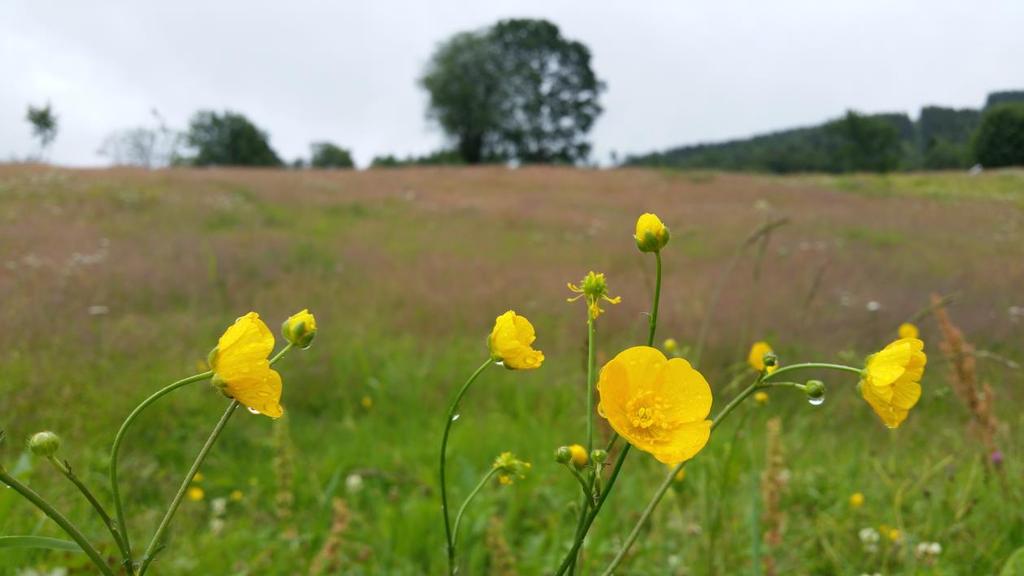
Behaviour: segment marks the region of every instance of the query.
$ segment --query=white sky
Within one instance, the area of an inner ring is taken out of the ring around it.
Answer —
[[[28,104],[52,101],[61,126],[49,159],[58,164],[91,165],[107,163],[96,152],[107,133],[152,122],[149,111],[156,107],[172,126],[183,128],[195,109],[232,109],[243,113],[271,135],[271,143],[285,160],[308,156],[310,141],[330,140],[352,149],[360,165],[379,153],[423,153],[441,146],[444,136],[425,120],[425,96],[415,83],[435,44],[455,32],[482,27],[506,17],[544,17],[559,25],[564,35],[589,45],[597,74],[609,84],[603,99],[605,111],[592,133],[596,160],[607,161],[609,151],[637,152],[821,122],[846,110],[917,112],[925,103],[978,108],[990,90],[1024,88],[1024,0],[707,0],[647,1],[597,0],[402,0],[262,2],[258,0],[148,2],[144,0],[0,0],[0,161],[34,152],[25,113]]]

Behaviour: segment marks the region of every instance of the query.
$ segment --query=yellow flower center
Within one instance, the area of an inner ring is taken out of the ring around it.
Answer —
[[[649,391],[642,391],[627,403],[626,411],[633,427],[646,432],[651,427],[666,428],[666,422],[663,412],[665,404],[661,397]]]

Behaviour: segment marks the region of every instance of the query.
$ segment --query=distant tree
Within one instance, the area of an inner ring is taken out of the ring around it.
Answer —
[[[39,140],[39,158],[44,157],[46,151],[55,139],[58,131],[58,117],[54,114],[50,102],[41,107],[28,106],[26,117],[32,128],[33,137]]]
[[[300,170],[306,168],[306,162],[302,157],[298,157],[293,159],[289,166],[291,168],[296,170]]]
[[[268,136],[244,116],[227,110],[221,114],[211,111],[199,111],[192,117],[186,137],[187,144],[196,151],[196,155],[188,160],[191,164],[199,166],[219,165],[230,166],[280,166],[283,162],[269,144]]]
[[[381,168],[394,168],[403,165],[403,161],[395,156],[390,154],[386,155],[381,155],[373,157],[370,164],[370,169]]]
[[[154,116],[155,127],[138,127],[115,132],[107,136],[99,149],[98,153],[109,158],[114,165],[133,166],[151,168],[173,165],[178,156],[183,137],[179,132],[168,128],[159,112],[155,109],[150,112]]]
[[[974,137],[973,146],[976,161],[986,167],[1015,166],[1024,166],[1024,103],[1007,103],[993,106],[986,109],[982,117],[981,123]]]
[[[349,150],[340,147],[330,142],[321,142],[311,144],[311,166],[315,168],[354,168],[354,163]]]
[[[1014,90],[1010,91],[1002,91],[990,93],[987,98],[985,107],[986,109],[1000,104],[1011,103],[1024,103],[1024,90]]]
[[[838,172],[863,171],[887,172],[895,169],[899,166],[903,152],[899,129],[884,118],[865,116],[849,110],[845,117],[826,124],[825,131],[834,141],[832,152],[831,170]]]
[[[457,34],[439,46],[433,55],[420,82],[429,95],[428,115],[453,139],[458,155],[467,163],[515,160],[530,163],[574,163],[585,159],[591,150],[586,136],[602,109],[598,100],[604,85],[591,70],[589,49],[581,43],[564,38],[555,24],[542,20],[515,19],[501,21],[486,30]]]
[[[376,156],[371,160],[370,168],[394,168],[408,166],[424,166],[457,165],[465,164],[460,154],[457,150],[447,149],[441,149],[422,156],[417,156],[411,155],[405,158],[400,158],[393,155],[386,155]]]

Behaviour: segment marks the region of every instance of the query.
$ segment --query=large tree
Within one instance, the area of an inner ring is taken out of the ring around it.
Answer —
[[[460,33],[440,45],[432,57],[420,82],[429,94],[428,114],[453,139],[460,156],[467,163],[514,160],[530,163],[574,163],[585,159],[591,150],[586,136],[602,109],[598,100],[604,86],[591,69],[589,49],[581,43],[564,38],[555,24],[542,20],[514,19],[501,21],[489,28],[480,31]]]
[[[199,111],[192,117],[186,137],[187,145],[196,150],[196,155],[190,160],[192,164],[199,166],[219,165],[232,166],[278,166],[282,164],[278,155],[270,146],[267,135],[244,116],[227,110],[221,114],[211,111]]]

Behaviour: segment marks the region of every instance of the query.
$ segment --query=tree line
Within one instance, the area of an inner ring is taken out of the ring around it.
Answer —
[[[916,121],[905,114],[883,114],[865,115],[849,110],[844,116],[817,126],[786,130],[733,141],[680,147],[660,152],[627,157],[626,165],[772,172],[777,173],[810,172],[828,172],[837,173],[859,171],[881,172],[922,169],[962,169],[978,164],[987,167],[1024,165],[1024,90],[990,93],[983,109],[957,109],[934,106],[924,107]]]
[[[587,136],[602,111],[600,96],[607,86],[592,70],[590,50],[581,42],[564,37],[556,25],[543,19],[508,19],[482,29],[458,33],[438,45],[417,82],[428,95],[426,117],[444,132],[447,143],[439,150],[420,156],[383,155],[372,158],[371,168],[492,163],[582,164],[590,161],[591,146]],[[861,114],[853,112],[819,126],[787,130],[734,141],[678,147],[666,151],[626,157],[625,165],[777,172],[833,172],[963,168],[979,163],[985,166],[1024,165],[1024,91],[992,93],[982,110],[925,107],[916,121],[905,114]],[[152,125],[114,132],[98,150],[115,164],[151,167],[172,165],[354,168],[351,150],[330,141],[312,142],[309,157],[286,162],[270,144],[269,134],[237,111],[198,110],[183,131],[171,129],[154,109]],[[39,143],[38,158],[42,159],[57,135],[58,119],[49,104],[28,109],[27,118]]]

